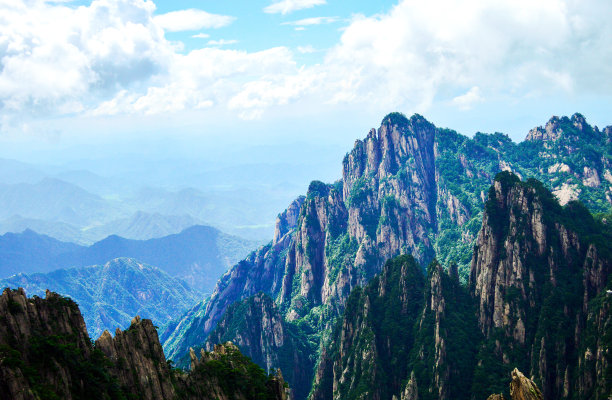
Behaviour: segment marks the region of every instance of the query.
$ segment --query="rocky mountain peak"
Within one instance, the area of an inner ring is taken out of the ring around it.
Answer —
[[[511,376],[512,380],[510,384],[510,394],[513,400],[544,400],[541,392],[534,382],[526,377],[516,368],[512,371]]]
[[[590,125],[587,122],[584,116],[580,113],[576,113],[569,118],[567,117],[560,117],[554,116],[548,121],[544,127],[537,127],[530,130],[525,140],[528,141],[554,142],[563,136],[568,135],[576,135],[581,136],[590,134],[597,131]]]
[[[516,368],[511,373],[510,394],[512,400],[543,400],[542,393],[534,382],[526,377]],[[493,394],[486,399],[489,400],[506,400],[506,397],[502,394]]]
[[[296,227],[301,207],[305,199],[305,196],[300,196],[290,203],[286,210],[279,214],[276,220],[274,236],[273,240],[273,244],[279,243],[285,236]]]
[[[478,237],[472,261],[470,287],[477,302],[480,329],[490,343],[496,356],[505,365],[516,365],[527,371],[542,383],[544,398],[565,398],[577,381],[572,381],[569,372],[579,346],[580,332],[584,327],[589,303],[604,289],[612,266],[608,255],[610,239],[602,234],[602,228],[580,203],[575,202],[563,207],[541,183],[533,180],[522,182],[513,174],[504,172],[497,175],[485,207],[482,228]],[[563,327],[556,326],[556,321],[564,319],[572,322]]]

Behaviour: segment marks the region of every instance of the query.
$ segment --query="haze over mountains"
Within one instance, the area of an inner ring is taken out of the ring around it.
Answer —
[[[324,179],[329,176],[335,159],[343,153],[338,146],[236,146],[236,150],[224,153],[229,159],[220,159],[212,149],[206,152],[208,158],[189,156],[171,159],[143,157],[133,154],[118,154],[101,159],[70,158],[62,165],[50,165],[42,161],[38,164],[0,158],[0,233],[19,232],[28,229],[62,240],[82,244],[90,244],[113,234],[132,239],[149,239],[175,233],[195,224],[211,225],[225,232],[263,243],[271,236],[275,217],[280,210],[307,186],[313,175]],[[295,156],[298,148],[300,156]]]
[[[117,328],[126,329],[135,315],[151,319],[160,324],[176,318],[200,299],[202,293],[193,289],[183,281],[157,268],[130,258],[118,258],[103,264],[78,268],[60,269],[47,273],[19,274],[0,281],[0,287],[23,288],[30,297],[36,295],[44,298],[47,290],[67,295],[80,305],[90,336],[97,339],[105,329],[113,331]]]
[[[90,246],[83,246],[59,241],[50,237],[28,230],[19,234],[7,233],[0,237],[0,278],[22,273],[29,274],[39,272],[47,273],[60,268],[82,267],[105,263],[116,258],[125,257],[134,258],[138,261],[156,266],[171,276],[183,279],[197,294],[211,293],[217,280],[226,270],[256,247],[255,243],[233,236],[225,234],[214,228],[205,226],[192,226],[179,233],[160,238],[145,240],[127,239],[113,235]],[[54,287],[49,288],[65,295],[71,294]]]

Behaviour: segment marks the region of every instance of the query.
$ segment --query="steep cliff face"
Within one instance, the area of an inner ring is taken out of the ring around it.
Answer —
[[[413,327],[422,308],[424,279],[421,269],[411,256],[401,256],[386,263],[380,275],[376,277],[363,289],[356,289],[350,296],[342,319],[338,321],[332,336],[332,342],[322,356],[316,376],[311,399],[349,399],[353,398],[390,399],[392,395],[399,393],[402,388],[402,382],[408,374],[406,361],[414,339]]]
[[[602,400],[607,400],[612,392],[612,285],[608,284],[607,288],[589,303],[586,327],[582,335],[581,345],[578,355],[578,380],[576,389],[585,399]]]
[[[435,256],[444,265],[457,264],[460,281],[468,281],[474,245],[481,227],[488,190],[496,174],[503,170],[515,171],[520,177],[542,177],[555,191],[576,184],[581,191],[579,197],[593,210],[609,210],[612,203],[612,175],[609,171],[610,148],[605,143],[608,134],[588,125],[579,115],[561,119],[557,128],[549,128],[557,137],[552,146],[543,145],[553,139],[529,140],[517,145],[504,134],[477,134],[471,139],[451,130],[437,128],[418,115],[407,118],[395,112],[383,119],[380,129],[370,131],[365,139],[356,141],[354,148],[344,159],[342,180],[330,185],[314,181],[299,206],[300,211],[296,218],[295,206],[280,216],[273,242],[234,267],[219,283],[211,298],[188,314],[164,334],[164,348],[171,358],[184,353],[189,346],[200,346],[230,304],[263,291],[272,297],[286,320],[307,324],[322,335],[309,338],[323,343],[330,335],[336,319],[343,312],[348,296],[353,289],[364,285],[380,271],[387,258],[409,253],[424,265]],[[588,278],[588,294],[601,289],[595,272],[594,279]],[[519,337],[526,322],[524,318],[508,327]],[[588,186],[582,181],[596,175],[600,184]],[[493,323],[482,320],[483,327]],[[610,173],[610,180],[600,179]],[[563,165],[571,165],[570,172]]]
[[[410,380],[402,394],[403,398],[410,398],[409,394],[418,391],[420,400],[433,399],[445,400],[470,398],[473,371],[477,361],[476,356],[480,336],[476,326],[473,303],[467,290],[460,283],[455,264],[450,267],[448,274],[437,261],[428,266],[428,283],[425,288],[425,303],[419,319],[415,327],[416,338],[408,363],[411,370]]]
[[[49,291],[44,299],[36,297],[28,299],[22,289],[14,291],[6,289],[0,299],[0,398],[7,399],[123,399],[127,398],[156,399],[287,400],[285,385],[281,375],[269,376],[231,345],[221,346],[211,353],[205,353],[205,359],[197,363],[189,374],[171,368],[164,356],[155,328],[150,320],[135,318],[127,331],[117,330],[114,338],[106,331],[93,346],[89,339],[83,319],[75,302]]]
[[[471,382],[479,336],[470,296],[466,288],[461,286],[455,265],[448,274],[437,261],[429,265],[426,283],[420,268],[413,260],[403,255],[388,262],[379,277],[373,279],[363,290],[357,290],[349,298],[346,309],[333,334],[332,346],[327,348],[323,355],[317,372],[312,399],[344,399],[359,398],[416,400],[421,399],[470,399]]]
[[[218,343],[232,342],[247,356],[270,373],[280,369],[284,378],[290,385],[293,398],[297,400],[305,399],[310,389],[317,347],[307,340],[309,332],[303,332],[302,327],[284,320],[280,311],[272,299],[264,294],[258,294],[230,306],[223,317],[208,337],[205,348],[209,351],[213,350]]]
[[[95,363],[101,359],[91,345],[83,319],[76,304],[72,300],[48,291],[45,299],[37,297],[27,298],[23,289],[15,290],[5,289],[0,300],[0,397],[8,399],[26,399],[49,398],[54,395],[65,399],[82,398],[94,398],[99,391],[110,394],[114,393],[112,379]]]
[[[575,365],[592,299],[603,291],[609,279],[611,264],[610,237],[580,203],[570,203],[563,209],[549,191],[536,181],[520,182],[515,175],[504,173],[499,175],[490,191],[483,219],[483,226],[479,235],[473,258],[470,285],[472,292],[478,303],[478,324],[486,339],[481,352],[492,352],[495,356],[478,366],[476,373],[479,377],[488,374],[490,379],[499,381],[499,377],[484,371],[495,370],[502,374],[514,365],[529,372],[542,387],[544,398],[553,399],[570,398],[580,385]]]
[[[311,399],[391,398],[416,400],[485,398],[493,391],[504,392],[496,398],[537,399],[588,398],[603,399],[610,394],[609,332],[610,272],[612,236],[606,222],[596,221],[584,207],[575,202],[562,208],[549,191],[535,180],[521,182],[515,175],[505,172],[496,177],[484,210],[483,225],[474,252],[470,286],[461,284],[456,264],[450,265],[447,273],[437,261],[429,265],[426,283],[409,302],[419,310],[411,318],[405,318],[398,307],[406,297],[387,289],[381,282],[393,282],[394,287],[419,282],[418,275],[394,274],[387,267],[363,289],[353,290],[343,315],[332,334],[329,346],[324,347],[315,377]],[[392,315],[401,329],[383,328],[388,314]],[[400,365],[389,360],[388,354],[402,355]],[[515,367],[528,371],[534,381],[525,378]],[[508,387],[505,380],[512,373],[512,384]]]
[[[275,294],[280,292],[282,285],[287,254],[294,242],[293,238],[295,234],[295,210],[299,210],[305,198],[300,197],[291,204],[287,211],[279,216],[276,230],[279,234],[277,239],[253,252],[244,260],[240,262],[219,280],[211,297],[205,301],[197,305],[177,321],[171,323],[166,331],[161,334],[164,339],[164,350],[170,359],[178,359],[186,353],[189,347],[201,346],[228,306],[235,302],[261,292]]]

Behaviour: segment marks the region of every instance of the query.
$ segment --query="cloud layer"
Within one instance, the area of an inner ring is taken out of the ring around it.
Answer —
[[[326,0],[281,0],[275,2],[268,6],[264,8],[264,12],[273,14],[278,13],[285,15],[295,11],[311,8],[315,6],[322,5],[326,4]]]
[[[165,32],[221,27],[234,22],[233,17],[210,14],[200,10],[184,10],[156,16],[154,3],[149,0],[94,0],[91,5],[76,8],[42,1],[15,0],[8,3],[0,1],[0,109],[3,115],[150,114],[217,107],[232,111],[243,118],[258,118],[274,106],[315,99],[311,104],[350,104],[356,107],[373,104],[382,109],[426,110],[438,101],[466,111],[486,101],[504,98],[515,99],[589,93],[609,95],[612,91],[612,27],[607,18],[612,12],[612,3],[601,0],[543,0],[536,2],[524,0],[464,0],[401,1],[386,14],[369,17],[356,15],[348,22],[339,40],[317,65],[299,65],[292,50],[284,46],[253,52],[219,48],[236,41],[208,41],[206,47],[183,54],[165,38]],[[322,0],[284,0],[267,6],[265,12],[286,13],[326,3]],[[322,16],[293,22],[295,26],[331,22]],[[314,52],[312,44],[296,48],[296,54]],[[199,33],[193,37],[208,38],[207,34]]]

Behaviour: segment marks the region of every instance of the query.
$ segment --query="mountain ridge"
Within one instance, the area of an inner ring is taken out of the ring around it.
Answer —
[[[546,147],[541,142],[527,141],[515,144],[504,134],[477,134],[471,139],[449,129],[437,128],[418,114],[408,118],[396,112],[384,117],[379,131],[370,130],[365,139],[356,141],[353,149],[343,160],[342,179],[331,185],[314,181],[299,206],[299,214],[292,229],[281,228],[282,221],[277,218],[277,230],[288,233],[276,235],[270,244],[259,249],[240,262],[221,279],[210,299],[181,322],[178,330],[164,333],[164,348],[170,357],[192,344],[201,343],[219,320],[228,305],[262,291],[273,297],[289,321],[305,321],[316,330],[329,332],[332,322],[342,311],[346,299],[353,288],[364,285],[382,266],[388,258],[401,254],[411,254],[423,264],[436,257],[444,265],[457,264],[460,280],[468,281],[473,248],[482,222],[482,212],[489,188],[496,174],[509,169],[523,177],[548,178],[551,190],[562,190],[569,187],[594,211],[612,210],[612,180],[603,179],[611,172],[610,128],[592,128],[577,114],[571,118],[560,119],[563,123],[550,131],[563,130],[553,147]],[[571,132],[574,138],[587,131],[599,132],[584,143],[562,140]],[[601,178],[598,185],[585,185],[594,174]],[[569,168],[554,167],[564,162]],[[599,147],[592,147],[596,140]],[[290,207],[297,208],[295,201]]]

